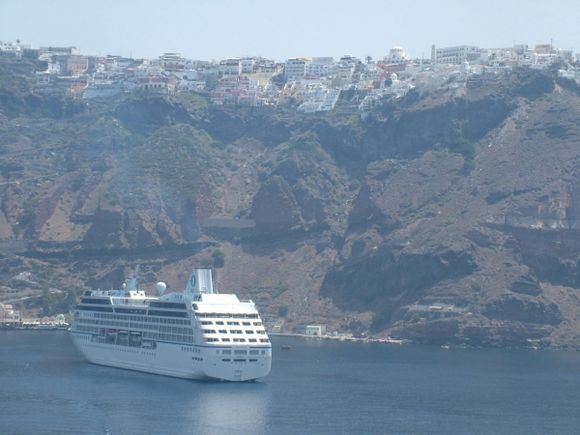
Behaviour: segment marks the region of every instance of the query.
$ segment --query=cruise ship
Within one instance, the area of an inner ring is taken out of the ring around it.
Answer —
[[[185,291],[178,293],[167,293],[165,283],[159,282],[156,287],[157,297],[147,296],[144,291],[137,289],[137,278],[132,278],[118,290],[98,290],[85,292],[75,310],[70,332],[74,343],[89,362],[109,366],[189,379],[212,379],[230,381],[249,381],[267,376],[270,372],[272,351],[271,344],[255,304],[251,301],[240,301],[235,294],[219,294],[213,287],[211,269],[193,269]]]

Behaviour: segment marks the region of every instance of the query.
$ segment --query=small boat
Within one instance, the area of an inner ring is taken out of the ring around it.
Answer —
[[[441,347],[440,345],[441,349],[448,350],[450,349],[450,346],[448,345],[442,345]]]
[[[282,345],[281,348],[283,350],[287,350],[291,349],[291,346],[287,345]]]

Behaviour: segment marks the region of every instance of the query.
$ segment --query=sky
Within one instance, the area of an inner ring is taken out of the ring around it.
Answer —
[[[400,45],[413,57],[429,57],[432,43],[440,47],[466,44],[484,47],[509,47],[516,43],[536,44],[553,42],[554,46],[580,53],[580,0],[477,0],[400,0],[396,1],[386,0],[169,0],[0,0],[0,41],[13,41],[17,39],[33,46],[77,46],[82,54],[99,55],[111,54],[141,58],[154,58],[165,52],[177,52],[188,58],[207,60],[254,55],[272,58],[279,61],[296,56],[332,56],[337,58],[348,53],[362,58],[369,55],[376,59],[381,58],[394,46]]]

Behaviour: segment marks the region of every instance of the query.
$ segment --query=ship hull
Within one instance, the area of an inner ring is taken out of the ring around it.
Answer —
[[[95,364],[181,378],[199,380],[249,381],[268,376],[271,366],[271,348],[264,348],[264,354],[251,358],[239,358],[225,357],[223,348],[198,346],[166,342],[155,342],[155,348],[150,349],[98,342],[94,340],[95,336],[91,334],[71,331],[70,334],[75,345],[88,361]]]

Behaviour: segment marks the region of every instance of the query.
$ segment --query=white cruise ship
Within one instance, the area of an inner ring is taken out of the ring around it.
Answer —
[[[213,288],[211,269],[195,269],[190,276],[186,290],[181,293],[165,293],[166,285],[161,282],[157,284],[158,297],[146,296],[145,291],[137,289],[136,279],[132,278],[121,290],[95,291],[85,292],[76,308],[70,333],[75,344],[90,362],[110,366],[190,379],[217,379],[231,381],[247,381],[263,377],[269,374],[271,366],[271,345],[258,311],[252,301],[240,301],[235,294],[218,294]]]

